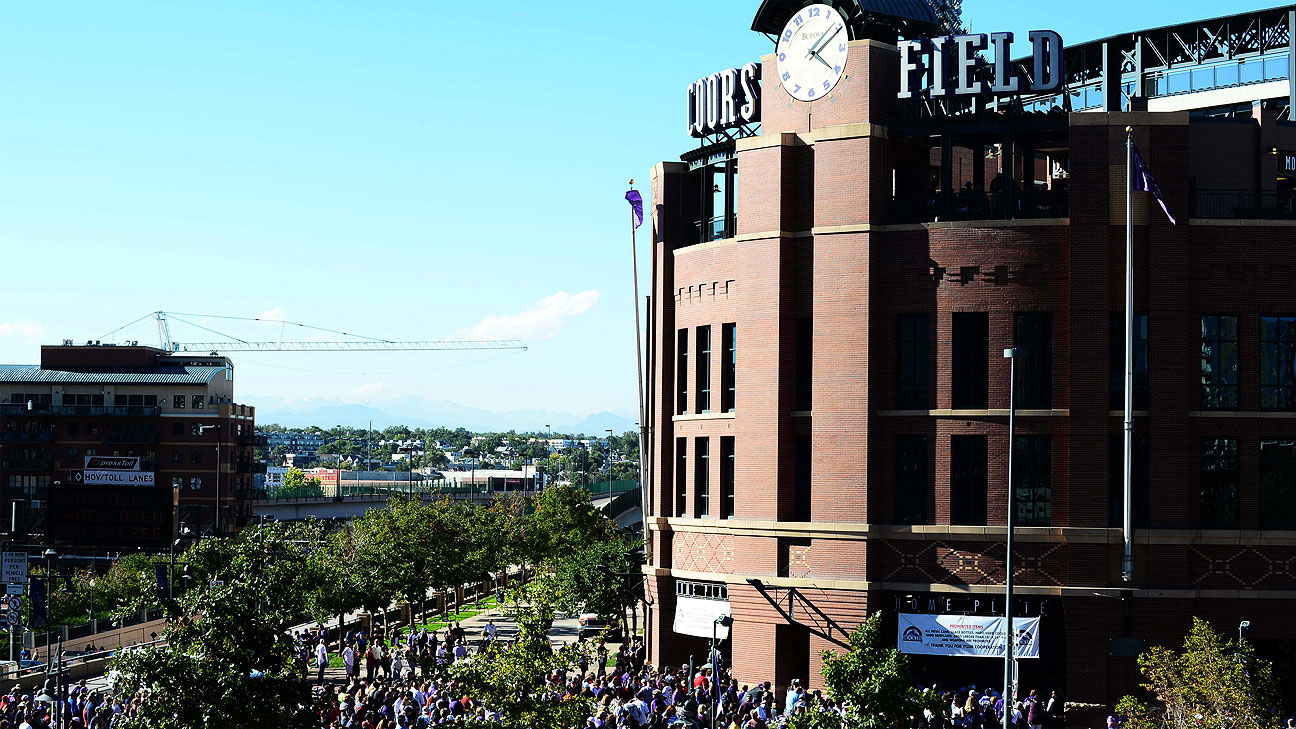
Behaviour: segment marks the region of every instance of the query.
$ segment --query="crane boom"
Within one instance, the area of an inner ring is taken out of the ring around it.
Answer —
[[[515,350],[526,351],[527,347],[519,340],[490,340],[468,341],[441,340],[437,341],[313,341],[249,342],[233,341],[202,343],[171,342],[170,351],[197,353],[223,352],[322,351],[395,351],[440,350],[466,351],[477,350]]]

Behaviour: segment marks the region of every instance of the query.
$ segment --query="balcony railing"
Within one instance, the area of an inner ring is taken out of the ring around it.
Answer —
[[[53,441],[53,434],[50,430],[40,432],[4,432],[0,433],[0,442],[11,443],[48,443]]]
[[[103,444],[126,445],[151,445],[158,443],[158,435],[155,433],[105,433],[102,438]]]
[[[690,230],[687,245],[735,237],[736,233],[736,226],[737,215],[731,216],[720,216],[694,222]]]
[[[47,458],[43,459],[4,459],[3,466],[5,470],[20,471],[49,471],[52,467],[52,461]]]
[[[1215,190],[1194,192],[1190,216],[1194,218],[1280,220],[1289,220],[1296,219],[1296,191]]]
[[[953,195],[937,194],[892,198],[888,211],[888,221],[893,224],[952,221],[1055,218],[1068,217],[1067,191],[1063,190],[1015,192],[1010,197],[1000,192],[984,192],[962,191]]]
[[[160,415],[161,409],[155,406],[89,406],[67,405],[37,407],[29,411],[26,404],[9,404],[0,404],[0,415],[71,416],[110,416],[133,417],[154,417]]]

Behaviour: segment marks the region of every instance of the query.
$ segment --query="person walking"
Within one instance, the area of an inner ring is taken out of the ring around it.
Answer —
[[[328,666],[329,658],[325,637],[321,635],[318,640],[315,650],[316,655],[315,657],[318,669],[317,676],[317,683],[323,684],[325,668]]]
[[[348,643],[343,651],[343,661],[348,681],[358,678],[357,656],[355,648],[352,643]]]

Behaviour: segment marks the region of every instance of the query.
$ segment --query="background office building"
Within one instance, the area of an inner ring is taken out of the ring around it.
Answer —
[[[142,475],[123,479],[141,489],[163,489],[179,493],[175,517],[195,533],[214,533],[219,519],[220,533],[231,533],[250,519],[254,474],[264,467],[253,462],[254,408],[234,403],[233,365],[226,357],[176,354],[145,346],[85,345],[42,346],[40,365],[0,365],[0,474],[5,512],[19,538],[45,540],[51,485],[80,484],[101,457],[124,457]]]
[[[733,615],[726,651],[739,681],[820,682],[821,650],[840,649],[850,630],[877,610],[895,632],[900,615],[1003,615],[1005,523],[1011,495],[1017,526],[1015,616],[1039,619],[1039,658],[1020,661],[1023,689],[1055,687],[1070,701],[1110,702],[1138,683],[1134,654],[1145,644],[1178,644],[1196,615],[1230,635],[1249,619],[1258,647],[1289,681],[1296,669],[1296,634],[1289,617],[1296,589],[1296,226],[1291,7],[1182,24],[1065,46],[1061,93],[900,99],[900,40],[940,35],[922,3],[831,2],[846,25],[840,80],[817,100],[796,100],[781,82],[776,54],[762,57],[761,122],[700,135],[698,146],[652,170],[653,281],[650,320],[648,575],[651,661],[675,665],[706,656],[715,615]],[[1147,193],[1135,193],[1134,580],[1121,581],[1126,125],[1160,185],[1175,226]],[[948,687],[998,682],[1002,664],[984,657],[914,656],[919,675]],[[765,0],[752,29],[781,39],[807,3]],[[1018,346],[1016,442],[1008,441],[1009,367],[1002,350]],[[1010,448],[1016,456],[1013,484],[1006,473]]]

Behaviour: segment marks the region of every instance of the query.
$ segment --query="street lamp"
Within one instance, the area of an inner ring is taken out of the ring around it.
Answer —
[[[1013,546],[1015,518],[1015,496],[1013,483],[1015,440],[1015,361],[1023,353],[1015,347],[1003,349],[1004,357],[1010,359],[1010,392],[1008,434],[1008,484],[1007,525],[1005,568],[1006,573],[1005,584],[1006,595],[1005,618],[1004,708],[1003,729],[1011,729],[1013,698],[1012,688],[1014,671],[1013,586]]]
[[[717,648],[718,637],[717,633],[719,627],[729,628],[734,621],[730,615],[724,614],[716,618],[713,622],[713,634],[711,644],[712,682],[712,716],[711,727],[717,726],[718,718],[719,690],[718,682],[719,678],[719,656]]]
[[[43,556],[46,561],[46,588],[45,592],[46,612],[46,635],[47,671],[52,662],[51,628],[52,616],[51,610],[53,589],[53,565],[59,554],[51,548],[44,551]]]
[[[606,467],[608,483],[608,499],[609,497],[608,512],[610,518],[612,515],[612,482],[610,469],[611,463],[611,443],[612,429],[605,429],[608,435],[606,449]]]
[[[215,533],[218,537],[221,532],[221,508],[222,504],[221,473],[221,452],[222,424],[217,424],[211,425],[198,425],[199,435],[205,434],[207,430],[215,429],[217,432],[216,455],[216,495],[215,518]]]
[[[464,449],[463,455],[473,458],[470,480],[470,485],[469,498],[471,502],[473,492],[475,494],[475,469],[478,452],[472,449]]]
[[[413,461],[413,456],[415,452],[415,448],[411,445],[409,446],[401,446],[399,450],[406,453],[408,462],[409,472],[408,486],[407,490],[409,498],[413,499],[413,481],[412,477]]]

